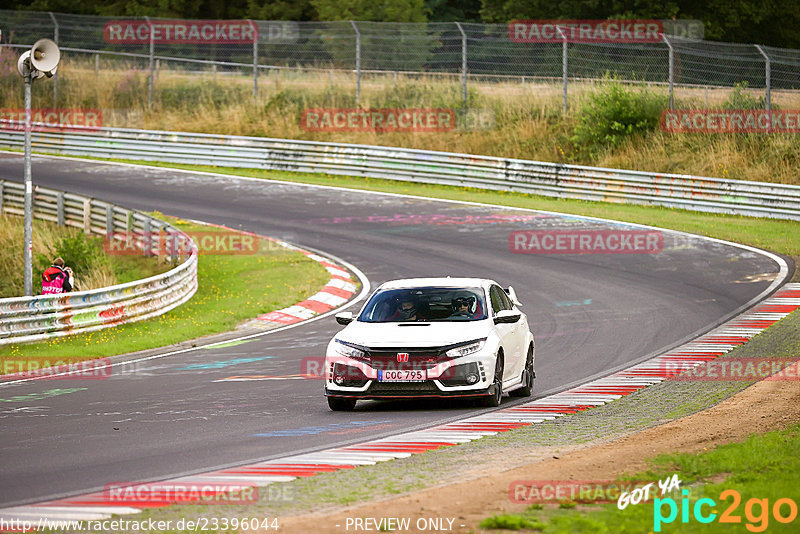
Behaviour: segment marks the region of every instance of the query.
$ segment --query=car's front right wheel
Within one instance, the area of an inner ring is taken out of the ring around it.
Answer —
[[[356,403],[356,399],[329,396],[327,397],[329,408],[334,411],[352,411],[355,407]]]

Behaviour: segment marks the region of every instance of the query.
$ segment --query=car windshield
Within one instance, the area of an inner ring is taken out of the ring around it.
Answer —
[[[418,288],[389,289],[377,291],[367,303],[358,320],[364,322],[372,322],[376,323],[421,321],[430,322],[461,321],[475,321],[487,319],[484,292],[481,288],[464,288],[420,287]]]

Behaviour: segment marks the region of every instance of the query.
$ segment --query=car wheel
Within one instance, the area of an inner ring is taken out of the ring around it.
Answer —
[[[500,405],[502,397],[502,388],[503,366],[504,368],[502,355],[499,354],[495,367],[494,379],[492,385],[494,393],[482,399],[481,405],[487,407],[496,407]]]
[[[531,395],[534,387],[534,380],[535,376],[533,362],[533,348],[529,346],[525,367],[523,372],[524,384],[521,388],[515,390],[509,393],[511,396],[520,397],[527,397]]]
[[[334,411],[352,411],[357,403],[356,399],[349,398],[335,397],[329,396],[327,397],[329,408]]]

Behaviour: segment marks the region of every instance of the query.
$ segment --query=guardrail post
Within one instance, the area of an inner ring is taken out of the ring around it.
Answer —
[[[760,53],[765,59],[765,74],[766,96],[766,109],[768,113],[771,112],[771,62],[770,58],[763,49],[760,45],[754,45]],[[770,121],[771,123],[771,116]]]
[[[668,64],[669,100],[669,108],[671,111],[674,110],[674,49],[666,34],[662,34],[662,38],[668,47],[668,57],[669,55]]]
[[[86,198],[83,202],[83,228],[85,234],[91,234],[91,198]]]
[[[154,39],[152,27],[149,17],[145,16],[145,19],[147,23],[149,32],[149,72],[148,95],[148,108],[152,107],[154,79]]]
[[[113,205],[106,205],[106,235],[108,241],[113,237],[114,230]]]
[[[146,217],[144,222],[144,226],[143,247],[143,256],[152,256],[151,227],[150,218]]]
[[[58,70],[55,71],[53,78],[53,108],[57,107]],[[52,12],[49,12],[49,15],[53,23],[54,27],[54,41],[58,46],[59,38],[59,25],[56,18]]]
[[[65,221],[64,198],[64,192],[59,191],[56,196],[57,220],[58,226],[64,226]]]
[[[356,104],[358,107],[360,100],[361,78],[361,36],[360,32],[357,27],[355,22],[351,20],[351,24],[353,28],[356,33],[356,53],[355,57],[356,67]]]
[[[4,214],[3,213],[3,209],[4,205],[3,199],[5,190],[4,188],[5,182],[4,180],[0,180],[0,215]]]
[[[462,79],[462,98],[464,111],[467,107],[467,37],[460,22],[455,22],[462,36],[462,67],[461,71]]]

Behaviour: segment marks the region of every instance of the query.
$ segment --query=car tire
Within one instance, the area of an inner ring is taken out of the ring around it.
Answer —
[[[534,381],[535,377],[533,361],[533,347],[531,346],[528,350],[525,367],[523,373],[523,377],[525,381],[523,386],[509,393],[510,396],[519,397],[529,397],[532,393],[534,386]]]
[[[353,411],[357,402],[356,399],[339,397],[328,396],[327,398],[329,407],[333,411]]]
[[[481,405],[485,407],[499,407],[502,399],[502,380],[504,364],[502,354],[498,356],[495,367],[494,379],[492,385],[494,389],[494,393],[481,399]]]

